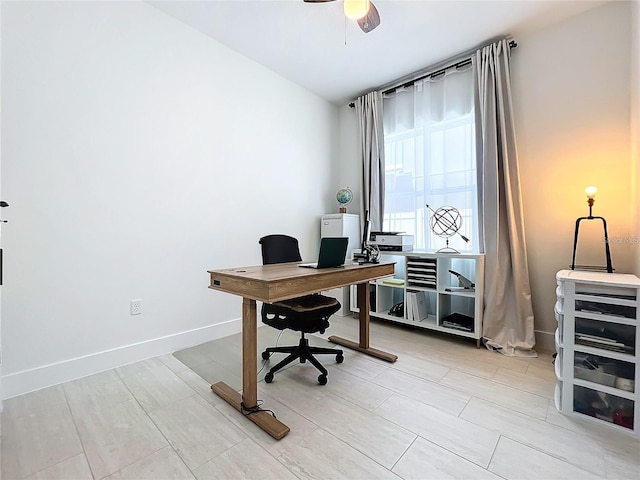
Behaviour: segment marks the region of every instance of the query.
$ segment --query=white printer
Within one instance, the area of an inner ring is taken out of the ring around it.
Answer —
[[[402,232],[372,232],[369,243],[376,246],[381,251],[412,251],[414,243],[414,235],[407,235]]]

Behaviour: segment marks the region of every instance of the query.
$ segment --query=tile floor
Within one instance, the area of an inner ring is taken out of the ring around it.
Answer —
[[[640,442],[590,422],[561,416],[553,406],[554,376],[550,353],[535,359],[513,359],[475,347],[475,342],[372,321],[372,345],[400,356],[394,365],[346,349],[344,364],[324,356],[330,374],[327,386],[316,384],[317,371],[309,364],[295,365],[276,375],[273,384],[259,383],[260,397],[292,431],[281,441],[274,440],[209,391],[211,382],[221,380],[240,389],[240,338],[239,334],[168,355],[141,362],[8,400],[2,415],[2,479],[298,479],[453,479],[640,479]],[[336,334],[357,339],[357,321],[349,317],[334,317],[327,335]],[[261,326],[259,346],[274,345],[277,331]],[[285,333],[278,344],[298,342],[294,332]],[[314,337],[312,343],[326,344],[325,339]]]

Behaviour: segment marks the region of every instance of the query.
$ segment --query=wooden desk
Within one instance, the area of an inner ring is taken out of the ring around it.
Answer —
[[[239,411],[249,411],[257,406],[257,326],[256,301],[270,303],[353,284],[358,284],[360,330],[358,343],[334,336],[330,337],[331,341],[392,362],[396,360],[397,356],[369,347],[369,292],[368,281],[393,275],[394,271],[394,263],[388,263],[357,265],[347,265],[342,268],[317,270],[298,267],[298,263],[286,263],[262,266],[254,266],[220,270],[210,270],[210,288],[243,297],[242,318],[242,395],[223,382],[219,382],[211,386],[213,391]],[[276,439],[281,439],[289,432],[289,428],[266,411],[257,411],[246,416]]]

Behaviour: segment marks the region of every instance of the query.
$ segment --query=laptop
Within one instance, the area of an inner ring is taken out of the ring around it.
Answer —
[[[346,237],[325,237],[321,239],[319,255],[317,263],[307,263],[299,264],[300,267],[307,268],[313,268],[320,269],[325,268],[340,267],[344,265],[349,239]]]

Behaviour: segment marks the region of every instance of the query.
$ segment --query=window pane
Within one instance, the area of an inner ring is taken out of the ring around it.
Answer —
[[[435,250],[445,247],[448,239],[450,246],[462,252],[478,252],[475,141],[475,133],[473,103],[473,71],[469,68],[465,71],[452,70],[434,80],[425,80],[384,100],[384,109],[386,192],[383,230],[404,232],[415,236],[415,249]],[[444,206],[451,206],[459,211],[461,222],[459,232],[449,237],[434,234],[431,227],[432,211]],[[471,240],[466,243],[463,236]],[[431,209],[425,208],[428,203]]]

